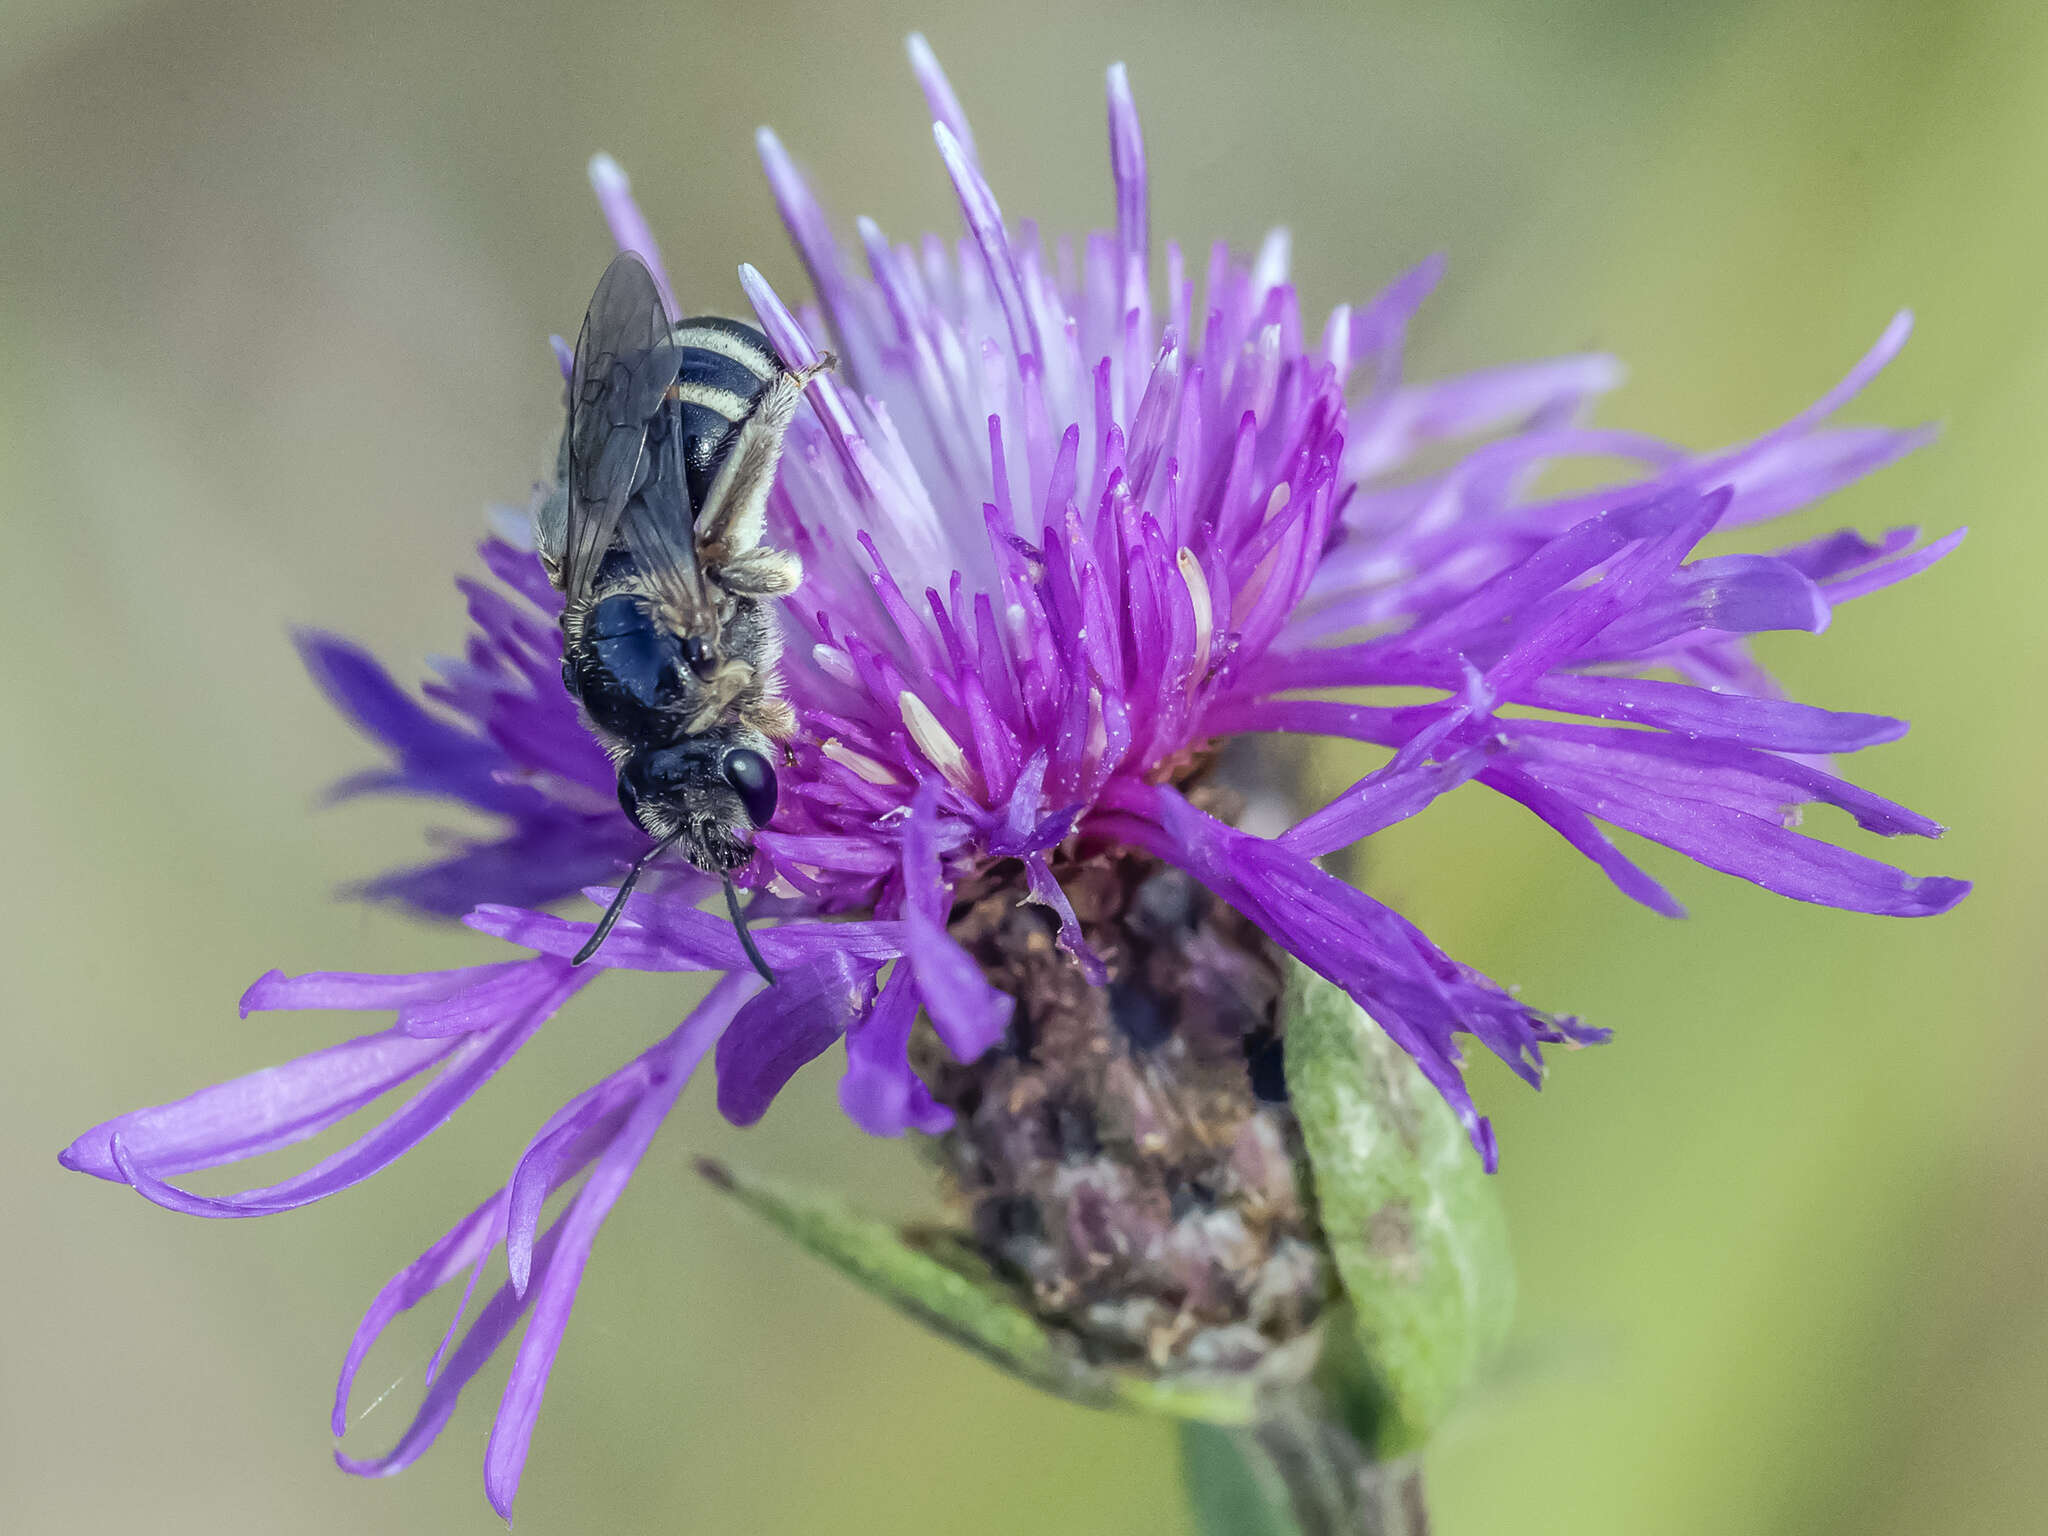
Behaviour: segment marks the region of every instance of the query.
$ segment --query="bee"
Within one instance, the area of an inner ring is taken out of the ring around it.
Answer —
[[[795,591],[803,573],[795,555],[763,544],[766,500],[803,387],[834,360],[792,372],[753,327],[717,316],[675,320],[643,259],[628,251],[614,259],[596,286],[574,354],[556,485],[536,512],[536,542],[550,581],[564,594],[562,682],[616,766],[620,807],[654,842],[635,862],[575,964],[585,963],[603,943],[646,864],[672,846],[698,869],[722,876],[729,912],[755,969],[774,980],[747,928],[730,872],[752,857],[752,832],[770,822],[777,804],[776,749],[797,725],[777,671],[782,641],[767,600]]]

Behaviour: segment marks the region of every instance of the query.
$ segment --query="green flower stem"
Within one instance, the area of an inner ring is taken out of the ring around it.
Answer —
[[[1250,1435],[1286,1490],[1299,1536],[1426,1536],[1429,1525],[1424,1499],[1420,1458],[1411,1456],[1383,1462],[1372,1458],[1344,1425],[1306,1403],[1289,1411],[1267,1416]]]
[[[1429,1525],[1419,1456],[1376,1461],[1344,1424],[1324,1411],[1320,1398],[1313,1391],[1273,1410],[1251,1428],[1232,1430],[1190,1423],[1182,1429],[1183,1478],[1201,1536],[1427,1536]]]

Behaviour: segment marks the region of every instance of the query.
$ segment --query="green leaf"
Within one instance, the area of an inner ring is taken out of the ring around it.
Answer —
[[[1070,1396],[1076,1364],[1034,1317],[987,1283],[979,1283],[952,1263],[908,1243],[893,1226],[854,1213],[831,1197],[796,1191],[707,1160],[698,1161],[701,1175],[867,1290],[945,1336],[972,1349],[1018,1376]]]
[[[1041,1389],[1093,1407],[1121,1407],[1175,1418],[1222,1424],[1247,1424],[1258,1415],[1260,1386],[1249,1378],[1190,1375],[1165,1379],[1097,1366],[1084,1359],[1072,1339],[1037,1319],[988,1273],[956,1233],[926,1230],[908,1233],[854,1212],[833,1197],[797,1190],[702,1159],[697,1168],[712,1183],[862,1287],[915,1320]]]
[[[1303,966],[1295,966],[1286,1000],[1285,1069],[1308,1155],[1322,1229],[1348,1299],[1350,1328],[1334,1319],[1323,1362],[1323,1382],[1355,1433],[1380,1458],[1394,1457],[1421,1447],[1504,1339],[1513,1311],[1514,1279],[1504,1217],[1491,1184],[1456,1117],[1410,1059],[1346,993]]]

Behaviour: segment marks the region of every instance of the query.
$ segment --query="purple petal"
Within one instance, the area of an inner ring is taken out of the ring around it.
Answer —
[[[975,164],[943,121],[934,123],[933,134],[942,159],[953,182],[964,217],[982,255],[990,279],[1008,323],[1012,345],[1018,357],[1039,356],[1041,349],[1023,294],[1019,273],[995,196]]]
[[[334,1457],[341,1470],[363,1477],[387,1477],[399,1473],[416,1461],[432,1444],[451,1417],[463,1389],[494,1354],[522,1318],[535,1291],[529,1289],[525,1298],[516,1293],[508,1280],[493,1294],[447,1360],[446,1366],[431,1384],[408,1428],[390,1451],[376,1458],[355,1458],[337,1450]],[[539,1278],[548,1274],[561,1238],[573,1212],[573,1207],[534,1245],[533,1272]]]
[[[1908,730],[1905,722],[1885,716],[1835,712],[1790,701],[1719,692],[1672,682],[1636,678],[1553,674],[1534,681],[1517,694],[1518,701],[1563,712],[1653,726],[1690,736],[1788,752],[1824,754],[1850,752],[1896,740]]]
[[[638,851],[639,834],[617,813],[599,817],[567,813],[551,805],[522,821],[511,835],[495,842],[473,846],[448,858],[387,874],[352,887],[350,894],[372,900],[395,900],[435,916],[461,917],[485,899],[535,907],[574,893],[615,872]]]
[[[550,973],[547,967],[529,962],[512,962],[497,967],[467,987],[447,996],[410,1002],[400,1007],[395,1028],[401,1033],[419,1038],[445,1037],[495,1028],[534,1002],[547,986]]]
[[[523,1316],[531,1283],[548,1272],[567,1216],[536,1241],[530,1229],[547,1195],[564,1186],[616,1143],[651,1092],[673,1098],[673,1076],[680,1062],[685,1076],[731,1009],[713,995],[661,1043],[573,1100],[551,1119],[524,1154],[511,1184],[496,1193],[388,1282],[356,1331],[338,1385],[332,1426],[337,1437],[348,1430],[348,1400],[362,1363],[391,1321],[467,1270],[470,1278],[447,1334],[425,1372],[429,1389],[415,1418],[395,1449],[383,1457],[363,1460],[336,1453],[343,1470],[370,1476],[390,1475],[415,1461],[444,1427],[463,1388]],[[450,1358],[445,1376],[439,1370],[471,1299],[486,1258],[503,1241],[513,1277],[492,1298]]]
[[[703,1054],[710,1048],[754,983],[751,974],[720,981],[674,1037],[671,1052],[612,1144],[599,1156],[588,1180],[559,1223],[559,1251],[545,1257],[537,1244],[529,1297],[533,1318],[518,1352],[494,1424],[485,1459],[485,1486],[494,1509],[508,1522],[534,1426],[580,1280],[599,1229]]]
[[[344,639],[304,630],[295,636],[303,663],[329,699],[363,731],[384,745],[398,760],[397,778],[387,787],[459,799],[482,810],[512,815],[536,809],[541,802],[533,790],[502,782],[496,775],[510,765],[501,750],[488,740],[434,717],[411,699],[370,655]]]
[[[1663,886],[1620,852],[1584,812],[1532,781],[1526,774],[1496,764],[1481,774],[1481,781],[1527,807],[1578,851],[1597,865],[1624,894],[1662,915],[1676,919],[1685,917],[1685,909]]]
[[[1810,764],[1729,743],[1564,722],[1527,720],[1511,722],[1512,744],[1521,762],[1548,776],[1567,773],[1588,779],[1622,780],[1676,801],[1701,800],[1762,814],[1778,813],[1793,805],[1821,802],[1849,812],[1864,829],[1886,835],[1940,836],[1943,828],[1931,819]]]
[[[1678,792],[1671,782],[1646,781],[1592,764],[1565,763],[1547,758],[1525,758],[1521,766],[1527,777],[1571,804],[1610,823],[1680,851],[1697,862],[1795,899],[1857,911],[1896,916],[1926,916],[1948,911],[1969,892],[1970,882],[1942,877],[1914,877],[1885,864],[1790,830],[1784,820],[1729,806],[1717,798],[1694,798]],[[1812,772],[1787,762],[1785,770]],[[1788,792],[1784,800],[1812,797]]]
[[[922,34],[914,32],[907,38],[906,46],[912,66],[934,120],[947,126],[968,158],[973,159],[976,153],[973,136],[962,108],[933,51]]]
[[[108,1134],[107,1151],[120,1177],[153,1202],[187,1214],[230,1218],[269,1214],[317,1201],[372,1176],[418,1144],[479,1089],[588,978],[552,961],[538,969],[537,991],[524,1009],[488,1032],[464,1035],[451,1046],[444,1040],[416,1041],[392,1033],[423,1053],[425,1066],[444,1055],[447,1065],[433,1083],[369,1133],[300,1174],[272,1185],[220,1197],[205,1197],[171,1186],[141,1162],[148,1152],[128,1145],[118,1129]],[[289,1079],[288,1104],[325,1100],[315,1130],[341,1118],[328,1075],[317,1066],[329,1052],[272,1071],[300,1072],[310,1084]],[[376,1095],[352,1080],[342,1101],[359,1107]],[[286,1140],[301,1139],[304,1117],[290,1123]],[[192,1164],[187,1150],[184,1167],[201,1166],[228,1160],[209,1152],[206,1164]],[[276,1130],[266,1129],[264,1144],[279,1144]],[[254,1082],[253,1078],[223,1087],[233,1091]],[[175,1160],[163,1166],[166,1172],[183,1171]]]
[[[1108,107],[1112,170],[1116,196],[1118,238],[1127,262],[1135,261],[1141,278],[1150,252],[1147,175],[1142,131],[1124,64],[1118,62],[1108,68]]]
[[[1822,587],[1830,602],[1839,603],[1865,596],[1919,574],[1935,565],[1960,546],[1969,531],[1965,528],[1960,528],[1919,550],[1877,563],[1866,570],[1838,577]]]
[[[64,1167],[114,1181],[127,1182],[114,1153],[117,1139],[131,1160],[162,1174],[184,1173],[243,1159],[297,1143],[341,1121],[459,1049],[454,1041],[413,1039],[394,1030],[385,1030],[206,1089],[179,1101],[130,1112],[86,1131],[59,1155]]]
[[[645,262],[653,276],[670,316],[681,315],[657,246],[645,217],[633,196],[628,176],[610,155],[601,153],[592,157],[588,165],[589,180],[619,251],[633,251]]]
[[[1840,529],[1804,543],[1771,551],[1774,555],[1794,565],[1815,582],[1821,582],[1861,570],[1910,549],[1920,532],[1915,526],[1889,529],[1880,541],[1873,543],[1852,529]]]
[[[870,999],[878,966],[835,952],[802,966],[778,972],[777,982],[747,1001],[717,1045],[717,1107],[736,1126],[751,1126],[764,1115],[775,1097],[800,1068],[823,1053],[845,1033]]]
[[[1108,984],[1109,976],[1107,966],[1086,941],[1075,911],[1042,854],[1033,853],[1024,859],[1030,899],[1050,908],[1058,920],[1060,945],[1077,960],[1090,984],[1098,987]]]
[[[291,977],[273,969],[248,987],[239,1005],[243,1018],[254,1012],[304,1009],[362,1011],[398,1009],[451,997],[492,976],[520,967],[519,961],[441,971],[390,975],[320,972]]]
[[[1684,567],[1629,613],[1607,626],[1579,655],[1587,660],[1622,660],[1653,654],[1662,646],[1693,631],[1707,629],[1744,634],[1778,631],[1822,632],[1830,621],[1831,609],[1820,588],[1789,563],[1767,556],[1737,555],[1703,559]]]
[[[913,970],[915,985],[936,1032],[959,1062],[975,1061],[1001,1037],[1015,1005],[1012,999],[989,984],[973,960],[940,924],[950,905],[950,886],[941,880],[935,832],[937,790],[928,780],[921,786],[903,823],[902,872],[905,894],[902,932],[904,955]]]
[[[1135,814],[1108,817],[1108,830],[1181,866],[1256,923],[1286,950],[1349,992],[1412,1058],[1458,1116],[1491,1171],[1495,1154],[1492,1132],[1471,1103],[1453,1035],[1470,1032],[1533,1086],[1540,1082],[1540,1043],[1597,1040],[1603,1033],[1531,1009],[1477,973],[1448,959],[1415,926],[1283,846],[1236,831],[1197,810],[1168,788],[1153,787],[1123,792],[1119,802]]]
[[[1625,375],[1620,362],[1605,355],[1594,354],[1556,358],[1473,373],[1439,383],[1402,389],[1371,408],[1361,408],[1357,439],[1346,451],[1346,469],[1354,478],[1367,479],[1399,464],[1428,443],[1480,433],[1508,424],[1518,424],[1562,405],[1571,406],[1617,387]]]
[[[1645,509],[1664,529],[1618,560],[1598,583],[1572,591],[1564,603],[1523,637],[1487,671],[1486,684],[1496,695],[1507,696],[1553,667],[1579,655],[1582,648],[1665,587],[1688,551],[1716,524],[1728,505],[1730,494],[1725,488],[1696,499],[1686,494],[1669,499],[1672,504]],[[1665,521],[1672,510],[1681,513],[1674,523]]]
[[[502,1195],[503,1233],[509,1277],[515,1292],[523,1295],[528,1285],[541,1212],[547,1197],[565,1184],[610,1145],[656,1077],[658,1066],[674,1046],[674,1031],[658,1045],[576,1097],[553,1116],[527,1147]]]
[[[1455,733],[1468,733],[1470,723],[1487,715],[1485,693],[1469,682],[1466,699],[1436,710],[1377,711],[1323,701],[1302,701],[1291,706],[1294,711],[1312,710],[1325,717],[1344,714],[1389,715],[1426,724],[1401,743],[1393,759],[1284,833],[1279,842],[1304,857],[1315,858],[1349,845],[1412,816],[1480,771],[1492,746],[1485,738],[1438,757],[1437,748]]]
[[[621,918],[592,964],[599,967],[654,971],[743,970],[750,966],[730,921],[673,898],[637,894],[629,899]],[[754,935],[771,966],[798,966],[835,951],[879,963],[902,953],[902,925],[892,921],[866,922],[792,922],[754,929]],[[584,946],[595,926],[518,908],[487,905],[477,908],[464,922],[475,930],[551,956],[571,957]],[[584,893],[600,905],[608,904],[612,893],[600,887]]]
[[[348,1348],[337,1384],[331,1422],[333,1435],[341,1437],[349,1430],[348,1409],[354,1382],[371,1349],[396,1317],[408,1311],[467,1270],[473,1290],[479,1263],[503,1239],[505,1203],[502,1190],[493,1194],[384,1285],[359,1325]],[[466,1290],[461,1306],[466,1308],[470,1294]]]
[[[943,930],[919,913],[911,912],[905,918],[905,955],[913,971],[916,988],[936,1032],[956,1060],[965,1063],[978,1059],[1002,1037],[1014,1008],[1014,1000],[990,985],[966,951]]]
[[[487,568],[496,579],[521,595],[551,621],[558,620],[562,607],[562,596],[550,584],[537,554],[531,549],[517,547],[497,537],[483,540],[477,550]],[[573,360],[566,343],[562,343],[565,355]],[[565,365],[564,377],[569,373]]]
[[[846,1034],[848,1065],[839,1090],[840,1103],[850,1119],[872,1135],[894,1137],[910,1130],[936,1135],[952,1127],[953,1113],[933,1101],[930,1092],[908,1063],[907,1049],[917,1010],[917,997],[907,965],[895,967],[866,1018],[856,1020]]]

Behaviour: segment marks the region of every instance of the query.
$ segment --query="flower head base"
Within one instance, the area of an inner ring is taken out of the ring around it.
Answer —
[[[1493,1136],[1465,1090],[1458,1035],[1473,1036],[1534,1085],[1544,1044],[1598,1040],[1603,1032],[1540,1012],[1444,953],[1403,917],[1317,865],[1472,780],[1527,806],[1633,899],[1673,916],[1678,903],[1607,837],[1604,822],[1796,899],[1893,916],[1945,911],[1965,883],[1913,876],[1796,830],[1796,807],[1825,802],[1886,836],[1940,828],[1835,776],[1825,758],[1897,738],[1902,722],[1788,701],[1748,654],[1751,633],[1824,629],[1834,606],[1920,572],[1957,542],[1842,534],[1761,554],[1697,554],[1705,536],[1791,513],[1917,446],[1923,435],[1830,423],[1905,341],[1904,318],[1816,405],[1752,442],[1705,455],[1579,422],[1620,371],[1606,357],[1569,357],[1422,385],[1402,377],[1405,329],[1441,273],[1435,260],[1306,329],[1278,233],[1248,262],[1217,246],[1196,281],[1183,248],[1151,240],[1144,141],[1121,67],[1108,81],[1115,227],[1073,246],[1006,218],[979,167],[972,132],[927,49],[911,50],[966,233],[902,246],[861,220],[859,271],[780,142],[764,130],[761,155],[818,302],[793,312],[751,266],[741,276],[767,335],[792,368],[815,362],[828,337],[842,372],[814,381],[770,504],[770,539],[802,554],[807,582],[785,605],[787,692],[801,723],[778,814],[742,873],[778,985],[764,992],[698,876],[633,896],[599,958],[607,967],[728,973],[674,1034],[567,1104],[516,1160],[510,1180],[385,1287],[348,1356],[335,1426],[364,1353],[392,1317],[504,1250],[510,1278],[443,1347],[425,1405],[396,1449],[351,1470],[395,1472],[433,1440],[469,1375],[532,1312],[486,1463],[492,1502],[508,1513],[535,1413],[595,1231],[700,1057],[716,1053],[720,1109],[750,1124],[800,1066],[845,1040],[844,1108],[877,1135],[952,1126],[917,1020],[956,1065],[1016,1046],[1014,974],[962,944],[962,900],[997,883],[1042,905],[1072,973],[1094,987],[1121,980],[1062,884],[1083,863],[1129,849],[1208,888],[1263,937],[1347,990],[1421,1066],[1492,1166]],[[567,965],[592,928],[538,909],[613,875],[644,843],[616,806],[612,771],[560,686],[556,596],[516,534],[483,545],[494,584],[464,582],[474,633],[417,704],[360,650],[324,635],[301,641],[315,678],[394,760],[340,788],[439,795],[504,818],[506,835],[366,887],[527,949],[533,957],[413,977],[264,977],[244,1005],[394,1010],[390,1029],[88,1131],[64,1162],[196,1215],[255,1215],[315,1200],[385,1167],[447,1117],[591,976]],[[1243,733],[1328,734],[1386,748],[1386,763],[1278,838],[1253,837],[1213,814],[1198,785],[1215,743]],[[433,1081],[382,1125],[292,1180],[233,1196],[198,1197],[167,1180],[305,1139],[425,1073]],[[602,156],[591,175],[614,235],[668,282],[624,175]],[[1540,470],[1572,458],[1631,464],[1632,478],[1560,496],[1532,491]],[[562,1215],[542,1233],[542,1203],[583,1176]],[[1465,443],[1450,468],[1417,470],[1420,452]]]

